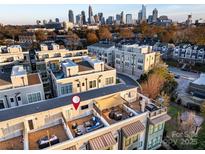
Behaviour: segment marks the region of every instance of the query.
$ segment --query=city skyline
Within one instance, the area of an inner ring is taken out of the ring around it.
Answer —
[[[62,21],[68,21],[68,10],[73,10],[74,17],[84,11],[86,16],[86,21],[88,18],[88,4],[66,4],[64,5],[0,5],[0,13],[1,15],[0,19],[0,23],[7,24],[18,25],[31,24],[35,24],[37,20],[46,20],[58,18]],[[193,20],[196,20],[202,18],[204,19],[205,17],[204,5],[175,5],[171,4],[169,5],[165,4],[163,5],[146,5],[146,17],[152,14],[153,9],[157,8],[159,16],[163,15],[167,15],[171,20],[181,22],[186,21],[188,13],[193,15]],[[138,18],[138,13],[142,6],[138,4],[101,4],[103,5],[97,4],[93,4],[92,7],[93,15],[97,14],[101,11],[106,19],[109,16],[114,16],[114,17],[122,11],[124,11],[124,20],[127,13],[132,15],[133,20]],[[8,13],[8,10],[12,10],[12,13]]]

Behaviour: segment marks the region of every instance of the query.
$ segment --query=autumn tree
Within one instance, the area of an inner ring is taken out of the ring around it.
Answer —
[[[37,40],[41,42],[42,41],[43,41],[47,40],[47,36],[48,37],[46,32],[39,30],[35,32],[36,38]]]
[[[68,31],[67,35],[67,39],[69,43],[69,45],[68,45],[71,49],[75,49],[78,45],[80,39],[77,34],[71,31],[71,30],[69,31]]]
[[[125,39],[129,39],[134,37],[134,34],[131,29],[127,28],[124,28],[120,30],[120,37]]]
[[[159,103],[164,106],[168,107],[170,104],[170,96],[163,91],[162,91],[160,95],[160,102]]]
[[[92,44],[98,42],[98,38],[95,32],[88,32],[86,37],[89,44]]]
[[[98,34],[100,39],[101,40],[105,39],[110,40],[112,39],[112,35],[107,27],[100,27]]]
[[[152,99],[154,99],[159,95],[161,90],[164,83],[164,79],[159,75],[155,73],[153,74],[151,74],[148,78],[146,82],[145,80],[142,84],[142,93],[148,97]]]

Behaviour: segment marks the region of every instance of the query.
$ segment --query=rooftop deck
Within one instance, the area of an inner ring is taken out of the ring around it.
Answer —
[[[122,104],[114,107],[112,107],[108,109],[104,109],[102,112],[102,114],[106,121],[110,124],[114,124],[118,122],[129,118],[135,115],[131,112],[127,111],[124,109]]]
[[[19,137],[12,138],[8,140],[0,142],[0,150],[23,150],[23,136],[19,136]]]
[[[124,104],[135,111],[135,112],[140,113],[141,111],[140,105],[140,101],[138,100],[135,101],[130,103],[128,102],[127,102]]]
[[[29,139],[29,149],[34,150],[40,149],[39,148],[39,146],[38,141],[44,137],[49,135],[50,138],[53,135],[57,136],[57,139],[58,137],[60,143],[64,141],[68,140],[68,138],[62,125],[60,124],[47,128],[43,129],[35,132],[29,133],[28,137]]]
[[[68,122],[68,127],[70,128],[71,132],[74,137],[80,136],[87,133],[94,131],[103,127],[104,127],[104,125],[101,120],[92,114],[89,115],[84,117],[71,121]],[[91,118],[95,117],[96,119],[94,120]]]

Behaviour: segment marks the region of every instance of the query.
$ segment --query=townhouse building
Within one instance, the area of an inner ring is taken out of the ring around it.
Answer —
[[[15,108],[0,111],[0,149],[23,149],[27,150],[42,149],[50,149],[81,150],[118,150],[156,149],[161,146],[164,127],[166,121],[170,119],[166,107],[159,107],[153,103],[146,97],[137,92],[137,87],[122,84],[118,84],[75,94],[56,98]],[[72,100],[75,96],[80,97],[81,102],[77,110],[75,110],[72,104]]]
[[[196,45],[186,44],[178,44],[180,45],[176,45],[175,49],[174,47],[173,58],[175,59],[182,63],[186,62],[187,63],[193,64],[198,63],[205,63],[205,46]]]
[[[0,65],[14,63],[12,62],[18,61],[22,61],[24,60],[24,56],[22,50],[22,48],[18,45],[14,45],[10,46],[0,46]]]
[[[147,72],[152,69],[155,65],[156,62],[158,61],[156,55],[157,55],[155,51],[154,53],[152,50],[152,46],[139,46],[138,44],[134,44],[132,45],[120,45],[115,48],[115,67],[117,71],[118,72],[127,74],[133,76],[138,79],[142,74]]]
[[[134,77],[137,79],[141,76],[141,74],[148,72],[149,70],[153,68],[155,64],[159,62],[160,57],[160,53],[155,51],[153,51],[152,46],[141,45],[135,44],[129,45],[131,44],[125,44],[121,45],[117,44],[116,45],[109,43],[97,43],[90,46],[88,46],[88,51],[93,54],[96,55],[97,58],[102,60],[107,64],[116,68],[117,72],[122,73],[124,73]]]
[[[27,73],[25,69],[24,69],[22,65],[16,65],[11,68],[7,67],[5,69],[1,69],[0,74],[0,109],[11,108],[35,102],[40,101],[45,99],[44,94],[43,85],[40,77],[38,73]]]
[[[87,47],[88,51],[97,57],[98,59],[103,61],[108,65],[112,67],[114,67],[115,62],[114,61],[115,56],[113,55],[115,54],[114,51],[115,45],[112,43],[97,43],[93,44]]]
[[[52,82],[53,88],[54,96],[60,96],[62,95],[76,93],[85,91],[102,87],[110,85],[114,85],[116,82],[116,70],[104,64],[104,62],[87,56],[83,56],[85,57],[75,57],[63,60],[64,61],[49,61],[48,65],[50,69],[50,74]]]
[[[50,43],[52,44],[41,44],[40,47],[41,48],[40,51],[36,51],[32,53],[31,54],[32,59],[31,61],[31,65],[34,71],[36,71],[40,73],[43,82],[45,95],[46,98],[50,98],[53,97],[52,86],[52,84],[50,80],[50,74],[47,68],[48,68],[48,62],[49,64],[53,64],[52,66],[50,65],[49,66],[54,67],[57,60],[58,64],[59,62],[65,60],[63,59],[68,59],[74,57],[81,57],[89,54],[87,50],[76,50],[70,51],[66,49],[60,49],[59,45],[54,43]]]

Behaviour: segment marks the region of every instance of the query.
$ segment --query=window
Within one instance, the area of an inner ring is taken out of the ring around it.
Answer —
[[[38,93],[28,94],[28,97],[27,95],[28,101],[29,103],[36,102],[41,100],[41,93],[40,92],[36,92]]]
[[[125,140],[125,146],[127,146],[131,144],[131,138],[129,138]]]
[[[125,62],[125,66],[128,67],[129,67],[129,63],[127,62]]]
[[[107,77],[105,83],[106,85],[113,84],[114,80],[113,77],[109,77],[108,79]]]
[[[116,54],[116,58],[119,58],[120,60],[120,55],[118,54]]]
[[[34,129],[33,120],[28,120],[29,129],[32,130]]]
[[[137,68],[140,70],[142,70],[142,66],[140,65],[139,64]]]
[[[139,139],[139,135],[137,135],[133,137],[133,143],[138,141]]]
[[[21,97],[19,95],[17,98],[18,101],[21,101]]]
[[[163,124],[159,124],[158,126],[158,130],[161,130],[163,128]]]
[[[118,60],[116,60],[116,64],[120,64],[120,61]]]
[[[61,95],[72,93],[72,84],[67,84],[66,86],[62,86],[61,89]],[[79,83],[77,86],[78,88]]]
[[[83,82],[82,85],[83,86],[86,84]]]
[[[152,124],[149,128],[149,134],[153,134],[154,130],[154,128]]]
[[[5,108],[4,103],[4,101],[2,100],[0,100],[0,109],[1,109]]]
[[[94,81],[89,81],[89,88],[95,88],[96,86],[96,80],[92,80]]]
[[[10,102],[13,103],[14,102],[14,98],[10,98]]]
[[[80,84],[78,82],[77,87],[80,87]]]
[[[89,108],[89,106],[87,105],[83,105],[85,106],[81,106],[81,110],[84,110]]]

